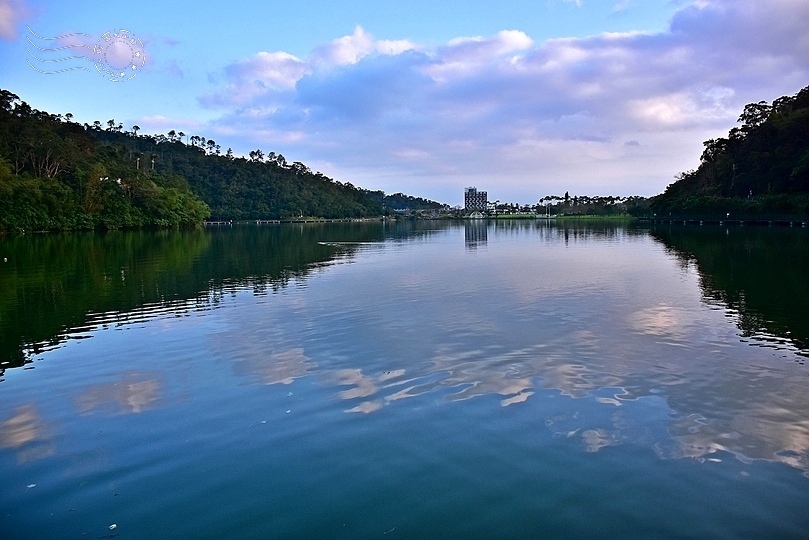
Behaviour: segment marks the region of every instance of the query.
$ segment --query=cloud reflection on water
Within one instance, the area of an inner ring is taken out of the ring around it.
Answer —
[[[730,452],[744,459],[768,459],[809,471],[809,400],[805,391],[805,369],[780,359],[806,352],[786,340],[763,343],[772,349],[738,333],[739,307],[730,309],[718,301],[707,302],[699,287],[704,274],[694,275],[697,268],[659,246],[645,232],[572,230],[527,224],[488,227],[486,248],[469,252],[464,231],[445,229],[458,241],[458,253],[438,236],[439,242],[379,243],[356,252],[350,265],[332,265],[327,272],[307,274],[307,287],[258,297],[237,283],[217,290],[233,295],[232,301],[208,305],[219,327],[204,340],[214,358],[226,361],[235,375],[257,384],[288,385],[310,375],[327,389],[345,412],[370,414],[400,400],[432,394],[452,402],[488,396],[504,407],[534,407],[550,421],[547,428],[560,437],[576,437],[589,452],[628,442],[653,448],[662,458],[708,458],[718,451]],[[89,387],[75,404],[85,414],[109,405],[133,414],[158,405],[161,387],[157,379],[145,377]],[[568,399],[571,412],[586,408],[586,413],[564,417],[544,411],[542,397],[553,391]]]
[[[138,414],[158,407],[161,403],[160,391],[163,385],[158,379],[142,373],[131,372],[123,375],[121,380],[109,383],[94,384],[86,386],[82,393],[74,399],[74,404],[78,414],[89,414],[100,411],[113,411],[119,413],[125,413]]]
[[[689,321],[693,319],[683,310],[670,306],[664,305],[660,305],[643,309],[630,314],[627,318],[630,326],[633,330],[642,333],[651,335],[664,337],[669,336],[680,338],[684,337],[688,334],[690,327]]]
[[[234,373],[238,375],[248,375],[256,378],[257,382],[270,385],[275,384],[289,385],[296,379],[304,376],[313,371],[316,366],[304,353],[302,348],[295,348],[275,353],[264,354],[257,356],[244,355],[244,351],[236,350],[236,354],[242,358],[233,362]]]
[[[47,426],[33,403],[29,403],[16,408],[14,414],[5,421],[0,422],[0,449],[15,449],[17,458],[19,464],[48,457],[55,453],[55,448],[50,438]]]
[[[352,404],[344,412],[371,414],[396,401],[439,392],[449,402],[499,394],[501,407],[524,405],[541,391],[556,391],[567,398],[588,403],[587,414],[549,419],[548,428],[558,436],[579,438],[584,450],[594,453],[606,447],[630,443],[649,446],[663,459],[691,458],[708,459],[721,450],[745,459],[766,459],[809,471],[809,425],[802,413],[809,410],[809,403],[798,380],[782,377],[780,370],[739,359],[747,367],[718,374],[703,365],[711,356],[696,356],[688,344],[701,330],[707,316],[665,304],[631,312],[625,319],[628,329],[649,338],[649,348],[628,353],[621,345],[624,338],[606,335],[603,330],[576,330],[564,337],[510,351],[492,343],[487,349],[461,350],[457,344],[433,344],[437,351],[429,360],[402,368],[374,371],[372,362],[366,367],[328,369],[336,363],[326,359],[316,362],[320,352],[305,353],[303,345],[272,354],[266,351],[267,339],[263,345],[230,336],[222,341],[230,344],[235,374],[253,377],[258,384],[288,383],[311,374],[325,387],[338,387],[333,397]],[[329,348],[345,364],[351,362],[350,355],[339,355],[339,338]],[[278,329],[275,339],[287,343],[294,337]],[[243,337],[252,331],[242,327],[235,332]],[[493,322],[482,326],[485,332],[498,326]]]

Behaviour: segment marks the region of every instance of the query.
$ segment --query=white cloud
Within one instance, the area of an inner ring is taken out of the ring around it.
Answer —
[[[25,19],[30,16],[31,12],[24,0],[0,0],[0,38],[10,40],[16,39],[17,35],[17,26]]]
[[[495,68],[499,65],[508,68],[510,63],[512,68],[518,64],[524,52],[530,49],[534,43],[524,32],[512,30],[506,30],[488,38],[480,37],[465,37],[453,39],[445,46],[437,50],[428,66],[424,66],[424,72],[437,82],[448,82],[469,76],[486,68]]]
[[[336,171],[352,174],[351,182],[373,188],[398,182],[394,190],[439,198],[470,183],[512,193],[496,197],[529,200],[562,188],[618,194],[653,194],[661,191],[678,171],[694,167],[705,139],[727,133],[745,103],[795,93],[809,81],[809,7],[805,0],[705,0],[686,5],[674,14],[668,31],[653,34],[637,32],[548,40],[537,44],[520,30],[505,30],[488,37],[460,37],[431,50],[405,40],[377,40],[359,26],[351,33],[314,50],[306,60],[283,53],[262,53],[227,68],[225,88],[202,98],[203,103],[224,109],[219,126],[238,126],[246,145],[267,147],[284,141],[283,152],[299,160],[328,163]]]
[[[397,55],[409,50],[419,49],[420,47],[408,40],[381,40],[375,42],[375,49],[379,54]]]
[[[311,74],[317,70],[332,69],[355,64],[369,55],[386,56],[395,56],[420,47],[408,40],[376,40],[358,25],[352,34],[334,40],[329,44],[316,48],[307,60],[302,60],[285,52],[260,52],[249,58],[230,65],[225,68],[225,76],[228,81],[224,89],[201,96],[200,100],[203,105],[214,108],[227,108],[235,106],[246,106],[246,111],[256,111],[256,107],[249,106],[256,101],[263,102],[263,106],[258,109],[268,110],[267,104],[271,102],[270,112],[274,112],[303,77]]]
[[[284,52],[259,52],[250,58],[228,66],[225,71],[229,82],[222,91],[204,95],[201,99],[202,103],[208,106],[236,106],[248,104],[252,100],[258,97],[277,92],[283,92],[293,89],[298,81],[308,72],[309,68],[304,62],[292,55]]]
[[[342,65],[355,63],[363,57],[375,50],[374,41],[372,37],[363,29],[358,25],[352,34],[333,40],[330,44],[322,46],[315,50],[312,59],[314,64]]]

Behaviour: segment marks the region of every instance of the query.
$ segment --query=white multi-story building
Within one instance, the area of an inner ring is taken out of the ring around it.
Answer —
[[[486,191],[479,191],[474,187],[466,187],[464,195],[464,205],[466,210],[471,211],[486,211],[488,202]]]

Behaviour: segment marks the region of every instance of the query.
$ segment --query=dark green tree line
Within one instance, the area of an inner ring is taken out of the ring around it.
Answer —
[[[704,149],[697,169],[679,174],[676,182],[668,186],[664,193],[655,198],[651,206],[655,212],[684,214],[733,212],[751,214],[772,213],[809,214],[809,86],[792,96],[783,96],[769,104],[764,101],[748,104],[738,118],[740,125],[731,129],[727,137],[704,141]]]
[[[300,162],[289,163],[279,152],[250,151],[249,158],[235,157],[231,148],[222,153],[220,144],[203,136],[172,130],[165,135],[145,135],[137,125],[129,131],[113,119],[83,125],[72,121],[73,114],[52,114],[34,109],[8,90],[0,90],[0,231],[23,230],[59,230],[156,226],[180,226],[197,224],[209,216],[219,219],[280,219],[300,216],[332,218],[362,217],[382,215],[382,204],[357,187],[331,179]]]
[[[118,149],[132,160],[138,155],[146,166],[181,187],[186,187],[209,205],[212,218],[219,220],[278,219],[303,216],[333,218],[364,217],[382,215],[382,205],[372,199],[363,191],[349,183],[342,183],[312,170],[302,162],[289,162],[282,154],[258,149],[250,151],[247,158],[235,156],[229,147],[223,155],[219,143],[200,135],[190,135],[172,130],[165,135],[137,135],[136,131],[128,132],[102,127],[102,122],[96,121],[93,125],[86,124],[84,129],[104,144]]]
[[[153,170],[139,167],[122,148],[105,144],[82,126],[71,121],[72,114],[56,115],[34,109],[10,91],[0,90],[0,230],[55,230],[190,225],[199,223],[210,214],[207,205],[184,186],[172,185],[172,180]],[[111,133],[119,133],[119,129],[111,119],[108,125]]]

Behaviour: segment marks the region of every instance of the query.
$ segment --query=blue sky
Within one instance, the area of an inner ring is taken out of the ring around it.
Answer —
[[[464,186],[473,185],[502,201],[533,202],[546,194],[655,195],[672,182],[675,173],[697,167],[704,139],[726,135],[746,103],[794,94],[809,83],[809,3],[805,0],[479,0],[475,2],[398,0],[224,2],[175,0],[171,2],[0,0],[0,84],[37,108],[55,113],[72,113],[79,122],[115,120],[153,134],[175,130],[204,136],[241,155],[257,148],[278,153],[342,181],[371,189],[406,193],[460,205]],[[136,45],[123,49],[120,42],[98,66],[119,69],[117,53],[140,51],[134,78],[114,82],[96,70],[88,51],[104,44],[103,35],[124,29]]]

